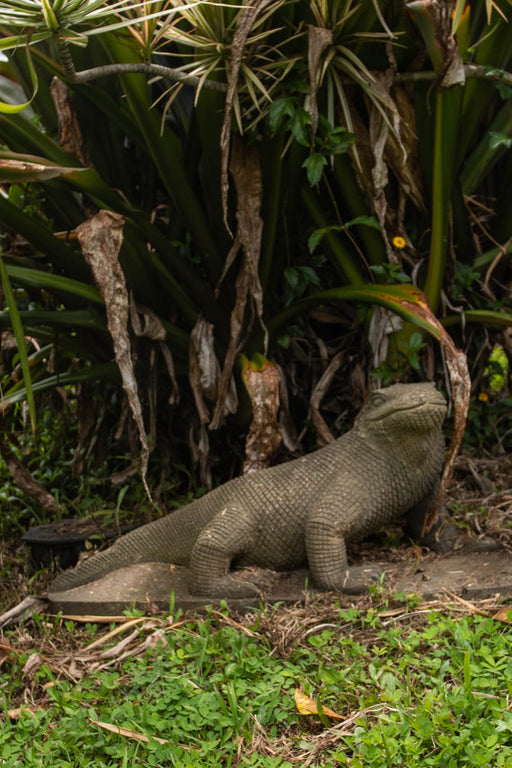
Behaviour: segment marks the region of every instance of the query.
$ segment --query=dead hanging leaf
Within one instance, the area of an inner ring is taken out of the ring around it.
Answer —
[[[152,340],[165,341],[166,337],[166,331],[161,321],[155,313],[150,309],[140,304],[136,303],[133,296],[133,292],[130,292],[130,318],[132,327],[136,336],[148,338]]]
[[[308,59],[309,81],[309,91],[304,105],[306,110],[311,115],[312,121],[311,125],[313,134],[316,134],[318,123],[318,116],[317,93],[321,84],[322,76],[322,70],[321,63],[322,55],[325,50],[332,42],[332,30],[327,28],[308,25]]]
[[[175,372],[174,362],[171,350],[167,344],[163,342],[159,342],[161,352],[165,360],[170,380],[171,380],[171,389],[168,400],[170,405],[175,405],[179,403],[180,395],[178,383]]]
[[[269,466],[270,458],[281,443],[282,438],[277,419],[280,403],[279,391],[280,387],[280,374],[272,363],[259,355],[258,359],[250,362],[246,357],[243,361],[242,375],[251,399],[252,411],[252,420],[245,446],[246,457],[243,468],[243,474],[247,474]]]
[[[351,104],[350,111],[353,132],[356,136],[357,160],[353,165],[359,184],[371,206],[373,213],[381,226],[381,232],[384,242],[389,263],[398,264],[398,257],[390,242],[391,237],[387,234],[390,227],[390,221],[394,221],[396,217],[388,202],[385,192],[388,181],[388,167],[384,159],[384,155],[386,144],[390,131],[389,126],[378,109],[373,105],[369,105],[370,119],[368,126],[366,120],[362,119],[355,107]],[[394,236],[396,227],[394,222],[392,226]]]
[[[231,49],[231,63],[228,78],[228,85],[225,102],[223,123],[221,131],[220,145],[221,151],[221,192],[224,221],[227,230],[231,233],[227,218],[227,208],[229,185],[228,173],[231,126],[231,118],[234,101],[236,94],[240,69],[242,62],[247,38],[260,12],[274,0],[248,0],[247,4],[240,12],[237,18]]]
[[[50,88],[51,95],[57,112],[59,136],[59,144],[69,153],[79,159],[83,166],[87,167],[91,165],[90,161],[80,128],[76,112],[72,104],[69,88],[58,78],[54,76]]]
[[[310,400],[310,410],[311,418],[317,432],[317,441],[318,447],[322,447],[333,441],[334,438],[327,425],[320,413],[320,404],[329,388],[336,372],[342,364],[345,352],[341,351],[335,355],[332,359],[314,388]]]
[[[369,131],[370,143],[373,153],[374,162],[371,172],[371,180],[373,188],[372,201],[373,210],[382,228],[382,233],[386,232],[386,219],[388,211],[388,205],[385,190],[387,186],[389,177],[387,164],[384,159],[384,153],[390,129],[389,124],[384,118],[381,112],[372,102],[369,106],[370,115],[369,124]],[[389,243],[389,239],[384,237],[388,256],[390,263],[396,263],[396,256]]]
[[[230,168],[235,182],[237,197],[237,234],[227,259],[225,268],[219,284],[241,248],[243,252],[243,257],[236,283],[235,305],[231,315],[230,340],[218,386],[217,400],[210,428],[215,430],[221,425],[226,411],[225,402],[242,331],[247,304],[250,296],[250,308],[257,317],[264,332],[264,355],[268,344],[268,332],[263,321],[263,295],[258,271],[263,223],[260,214],[263,190],[262,174],[259,154],[256,147],[250,146],[241,138],[234,139]]]
[[[412,102],[404,87],[394,84],[392,91],[392,97],[400,116],[399,129],[399,139],[391,132],[388,137],[386,149],[386,160],[391,170],[398,180],[400,194],[411,200],[415,207],[421,212],[426,212],[420,172],[418,136],[416,130],[416,116]],[[394,234],[399,235],[403,234],[399,226]]]
[[[471,381],[467,364],[467,358],[464,352],[456,347],[453,341],[443,328],[444,334],[441,339],[450,378],[452,395],[454,406],[454,422],[452,439],[446,456],[438,499],[436,507],[429,519],[425,523],[425,532],[428,532],[436,521],[438,509],[442,496],[446,490],[452,477],[456,459],[459,451],[465,429],[471,393]]]
[[[404,326],[404,321],[400,316],[380,306],[376,306],[373,310],[369,326],[368,339],[373,355],[372,363],[374,368],[378,368],[387,358],[389,347],[389,340],[391,335],[401,330]]]
[[[374,73],[375,81],[372,85],[372,90],[379,99],[379,107],[373,99],[369,105],[370,118],[369,125],[370,143],[374,158],[374,165],[371,172],[371,177],[373,188],[373,193],[370,199],[376,215],[384,233],[387,253],[390,263],[398,263],[396,254],[390,243],[390,237],[386,235],[390,221],[396,219],[395,214],[388,209],[388,202],[385,191],[388,184],[390,163],[390,157],[394,158],[392,171],[405,167],[408,159],[406,148],[402,140],[401,131],[401,117],[396,104],[391,95],[391,89],[396,71],[396,63],[390,47],[388,46],[390,65],[385,72]],[[390,156],[389,145],[393,146],[394,154]],[[395,220],[394,230],[396,235],[397,224]]]
[[[280,391],[279,395],[280,401],[279,424],[280,433],[282,437],[283,444],[289,452],[295,452],[299,450],[300,444],[295,426],[291,416],[287,387],[287,381],[282,369],[275,361],[273,364],[279,374],[280,382]]]
[[[391,45],[387,43],[389,66],[386,71],[373,73],[374,79],[370,87],[375,98],[368,102],[369,121],[363,121],[355,108],[351,108],[352,121],[357,140],[359,164],[355,169],[359,182],[372,206],[375,215],[381,225],[389,263],[400,263],[397,254],[391,243],[394,236],[406,234],[403,219],[407,197],[421,211],[425,210],[422,193],[418,181],[417,137],[414,131],[414,114],[410,102],[402,90],[393,87],[396,70],[396,63]],[[399,202],[397,211],[390,206],[386,193],[390,172],[398,179]]]
[[[3,157],[0,158],[0,183],[24,183],[34,181],[44,181],[64,175],[87,169],[59,166],[50,164],[45,159],[28,156],[19,156],[19,158],[4,156],[8,153],[2,153]]]
[[[138,432],[141,449],[141,471],[143,483],[149,500],[151,496],[146,480],[149,452],[141,407],[131,354],[131,346],[128,329],[129,311],[129,300],[125,278],[117,256],[122,246],[124,218],[117,213],[101,209],[96,215],[79,225],[76,231],[84,257],[91,268],[95,282],[102,294],[106,311],[108,328],[112,338],[116,362],[120,370],[123,386]]]
[[[317,703],[298,689],[296,689],[294,696],[295,704],[300,715],[318,715],[320,714]],[[342,716],[330,709],[322,706],[322,714],[332,719],[344,720]]]
[[[198,438],[196,439],[193,426],[190,427],[189,434],[189,442],[194,460],[199,463],[200,475],[201,484],[208,489],[212,489],[212,481],[211,462],[209,448],[209,436],[205,424],[200,424]]]
[[[437,520],[440,503],[450,481],[465,429],[471,391],[471,381],[465,353],[456,347],[451,337],[432,312],[425,297],[418,290],[415,303],[402,299],[398,299],[398,303],[405,309],[412,311],[415,315],[428,323],[436,332],[436,336],[443,349],[449,374],[454,408],[454,419],[452,440],[446,455],[438,498],[434,508],[429,516],[425,519],[423,533],[427,533]]]
[[[190,354],[191,371],[190,375],[191,383],[200,417],[204,412],[205,416],[201,418],[201,422],[206,423],[209,419],[208,409],[203,403],[203,397],[213,401],[216,396],[218,379],[220,375],[220,366],[215,351],[214,344],[213,325],[200,316],[191,333]]]
[[[189,378],[201,424],[207,424],[210,420],[210,412],[205,400],[215,401],[218,396],[220,378],[221,374],[220,367],[215,351],[213,325],[207,322],[203,317],[200,317],[191,333],[189,356]],[[236,412],[238,402],[234,380],[231,376],[224,399],[224,414]]]
[[[455,33],[462,17],[462,8],[466,5],[458,0],[459,12],[454,14],[454,2],[440,2],[436,0],[413,0],[407,3],[407,7],[415,21],[419,30],[423,37],[424,43],[438,77],[442,78],[440,85],[446,88],[465,84],[465,70]]]
[[[174,361],[171,350],[165,342],[167,333],[160,318],[149,308],[135,302],[133,296],[132,292],[130,292],[130,315],[132,328],[136,336],[147,338],[159,342],[159,347],[165,360],[171,383],[171,391],[169,397],[169,404],[177,404],[179,401],[179,388],[175,373]]]

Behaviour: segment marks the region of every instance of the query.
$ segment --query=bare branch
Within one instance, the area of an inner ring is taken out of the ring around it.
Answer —
[[[184,74],[179,70],[164,66],[150,63],[135,62],[133,63],[122,63],[105,65],[77,72],[73,69],[71,72],[66,65],[64,68],[66,77],[69,83],[74,84],[79,84],[89,82],[98,78],[116,74],[139,73],[163,77],[195,87],[200,85],[213,90],[225,92],[228,84],[220,82],[208,80],[203,80],[198,77]]]
[[[503,84],[512,88],[512,73],[496,68],[490,68],[475,64],[465,64],[463,67],[464,73],[467,79],[479,79]],[[439,78],[439,73],[432,71],[420,71],[416,72],[407,72],[395,74],[394,82],[410,82],[433,81]]]
[[[215,91],[226,92],[228,87],[226,83],[214,81],[184,74],[179,70],[164,66],[151,63],[122,63],[105,65],[77,72],[70,65],[71,59],[62,57],[62,61],[66,78],[70,84],[79,84],[89,82],[98,78],[116,74],[139,73],[162,77],[194,87],[201,86]],[[463,67],[466,79],[479,79],[503,84],[512,88],[512,73],[500,69],[490,68],[475,64],[467,64]],[[394,82],[412,82],[433,81],[439,78],[439,73],[432,71],[411,72],[397,73],[394,78]]]

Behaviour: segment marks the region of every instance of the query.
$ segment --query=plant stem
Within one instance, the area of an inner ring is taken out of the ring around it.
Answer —
[[[59,55],[64,71],[65,76],[68,81],[74,82],[77,75],[68,42],[62,38],[57,38],[57,44]]]
[[[227,84],[209,79],[203,80],[197,76],[183,74],[180,70],[148,62],[118,63],[100,66],[76,72],[67,44],[58,43],[65,76],[68,81],[73,84],[79,84],[89,82],[98,78],[118,74],[139,73],[163,77],[195,87],[200,85],[212,90],[220,92],[227,92]],[[485,67],[477,64],[467,64],[463,67],[466,79],[479,79],[503,84],[512,87],[512,73],[505,70]],[[440,77],[438,72],[432,71],[422,71],[397,73],[394,78],[394,82],[410,82],[433,81]]]
[[[491,68],[476,64],[465,64],[463,67],[466,79],[480,79],[503,84],[512,87],[512,73],[502,69]],[[432,71],[419,71],[415,72],[407,72],[395,74],[394,82],[410,82],[433,81],[439,78],[439,73]]]
[[[137,73],[165,77],[176,82],[180,82],[193,87],[200,85],[215,91],[223,92],[227,91],[227,84],[207,79],[203,81],[198,77],[184,74],[176,69],[156,64],[139,62],[110,64],[76,72],[68,50],[66,60],[61,50],[61,58],[66,78],[71,84],[82,84],[103,77],[111,75]]]

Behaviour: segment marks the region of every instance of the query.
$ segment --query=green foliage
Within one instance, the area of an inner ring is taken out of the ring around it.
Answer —
[[[324,236],[336,232],[345,232],[354,226],[367,226],[379,230],[381,229],[380,224],[372,216],[359,216],[341,225],[331,225],[323,228],[317,229],[311,234],[308,240],[308,247],[312,254],[316,249]],[[371,267],[378,274],[380,269],[385,270],[385,264]],[[400,280],[400,282],[410,282],[409,277],[404,280]]]
[[[284,277],[288,286],[287,291],[287,297],[285,302],[285,306],[289,306],[292,302],[301,297],[307,292],[308,288],[314,289],[320,287],[321,281],[318,272],[318,268],[324,266],[326,259],[323,255],[312,256],[310,260],[311,266],[307,265],[301,265],[286,267],[284,271]]]
[[[430,611],[415,616],[413,602],[395,622],[375,608],[365,612],[355,608],[333,609],[329,622],[297,633],[283,656],[272,647],[271,616],[255,612],[253,627],[243,627],[212,613],[160,628],[160,642],[133,658],[127,658],[108,669],[92,671],[75,683],[44,662],[33,675],[32,696],[45,698],[43,706],[6,723],[0,734],[0,758],[14,768],[47,764],[67,766],[154,765],[163,768],[178,765],[205,766],[236,765],[286,768],[308,753],[323,764],[384,768],[400,764],[412,768],[456,766],[508,766],[512,759],[512,719],[507,706],[511,691],[512,666],[506,628],[489,618]],[[8,710],[22,689],[23,668],[33,653],[25,650],[20,656],[9,655],[3,665],[6,683],[1,690]],[[293,699],[296,687],[318,703],[319,717],[298,715]],[[50,627],[40,622],[40,632],[52,633],[53,645],[79,632],[74,622],[58,623]],[[342,729],[324,730],[332,724],[323,712],[330,707],[345,721]],[[88,644],[98,629],[92,626],[80,631]],[[97,723],[128,729],[126,734],[108,732]],[[149,743],[134,740],[129,731],[144,735]]]
[[[471,400],[468,416],[468,422],[462,445],[467,450],[476,455],[486,452],[496,455],[512,451],[512,397],[505,395],[490,398],[484,390]]]
[[[3,406],[12,429],[11,406],[27,397],[34,425],[33,397],[59,385],[119,386],[102,298],[83,259],[75,230],[100,208],[124,216],[124,239],[119,258],[133,303],[160,322],[159,337],[137,336],[131,320],[132,347],[138,360],[137,387],[151,444],[179,464],[190,465],[188,442],[191,424],[201,428],[194,410],[198,394],[206,399],[210,415],[223,407],[225,391],[192,393],[189,386],[190,339],[199,319],[212,325],[214,352],[228,381],[235,351],[278,358],[283,370],[297,381],[311,369],[310,360],[295,361],[290,340],[297,331],[312,349],[325,331],[303,321],[308,312],[325,306],[367,301],[386,306],[432,334],[409,284],[418,283],[437,312],[443,289],[450,302],[462,301],[471,322],[510,324],[503,275],[512,232],[508,181],[512,165],[509,106],[502,82],[512,49],[512,27],[490,3],[487,14],[474,3],[465,14],[459,1],[452,21],[440,23],[423,3],[409,3],[410,14],[397,13],[392,3],[375,3],[273,0],[265,5],[161,2],[145,4],[26,0],[0,4],[2,27],[0,46],[9,53],[0,80],[0,157],[3,301],[0,328],[13,330],[18,350],[3,361]],[[424,377],[418,328],[406,328],[380,372],[388,379],[399,375]],[[59,137],[59,122],[49,85],[53,75],[69,85],[76,118],[73,130],[74,148]],[[458,57],[466,78],[449,87],[436,74],[452,67],[447,51]],[[426,81],[416,79],[419,35],[432,62],[424,61]],[[235,134],[243,157],[256,156],[250,173],[236,168]],[[253,207],[250,228],[238,209],[250,197]],[[466,64],[478,64],[489,77],[477,80]],[[24,337],[33,338],[47,353],[25,347]],[[121,396],[112,405],[112,422],[120,417]],[[20,362],[24,380],[13,381],[13,366]],[[225,222],[243,245],[238,254]],[[233,419],[228,428],[238,435],[241,425]],[[311,255],[321,245],[324,264]],[[459,323],[462,317],[454,312],[445,323]],[[446,260],[455,254],[455,278]],[[492,264],[485,293],[480,284]],[[478,262],[496,248],[492,262]],[[367,329],[362,321],[355,330],[363,337]],[[29,100],[32,112],[18,111]],[[262,223],[261,245],[254,235]],[[251,282],[243,300],[238,291]],[[175,380],[180,390],[179,416]],[[451,41],[457,33],[458,54]]]
[[[421,369],[419,354],[426,346],[419,332],[413,332],[406,341],[400,340],[397,342],[395,351],[396,355],[394,364],[390,365],[386,361],[372,371],[372,376],[381,380],[383,386],[389,385],[411,368],[419,372]]]
[[[137,475],[126,477],[121,484],[112,482],[112,476],[124,470],[129,453],[129,447],[124,440],[116,440],[114,434],[116,425],[111,421],[117,398],[116,388],[112,387],[98,391],[97,397],[106,396],[110,402],[102,403],[105,407],[90,439],[93,445],[99,442],[102,448],[94,453],[89,444],[81,445],[78,434],[77,403],[70,388],[64,401],[54,393],[45,393],[35,433],[29,430],[3,433],[2,438],[8,442],[14,455],[28,471],[34,480],[40,483],[56,499],[59,509],[57,513],[46,510],[33,498],[16,485],[5,463],[0,461],[0,502],[2,506],[0,521],[0,536],[4,542],[18,539],[32,526],[48,524],[67,517],[95,519],[99,531],[112,524],[132,524],[135,518],[141,521],[154,517],[156,511],[149,503]],[[190,501],[205,490],[197,487],[189,469],[183,465],[174,465],[163,481],[165,461],[162,456],[160,461],[154,460],[149,477],[153,487],[157,489],[155,501],[166,508],[178,507]],[[23,421],[23,405],[19,404],[14,407],[16,417]]]
[[[282,126],[290,133],[298,144],[307,147],[310,145],[310,133],[308,128],[311,124],[312,119],[310,113],[300,106],[296,97],[284,97],[273,102],[269,110],[269,123],[271,135],[274,136]]]
[[[483,373],[483,377],[485,386],[485,390],[491,397],[499,395],[508,385],[509,363],[507,355],[504,349],[501,345],[495,345],[489,356],[487,365]]]
[[[406,283],[410,282],[410,278],[404,273],[401,265],[397,264],[382,263],[378,265],[372,265],[370,268],[375,275],[384,282],[388,284],[402,283]]]

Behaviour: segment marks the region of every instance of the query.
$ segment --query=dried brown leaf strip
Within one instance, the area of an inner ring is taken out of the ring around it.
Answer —
[[[144,485],[149,498],[151,498],[146,479],[149,451],[131,353],[131,346],[129,334],[129,298],[125,277],[118,258],[123,240],[124,219],[121,215],[105,210],[101,210],[95,215],[78,226],[77,235],[84,257],[92,270],[95,282],[101,292],[105,305],[108,328],[112,338],[116,362],[120,370],[123,385],[138,432],[141,446],[141,469]]]

